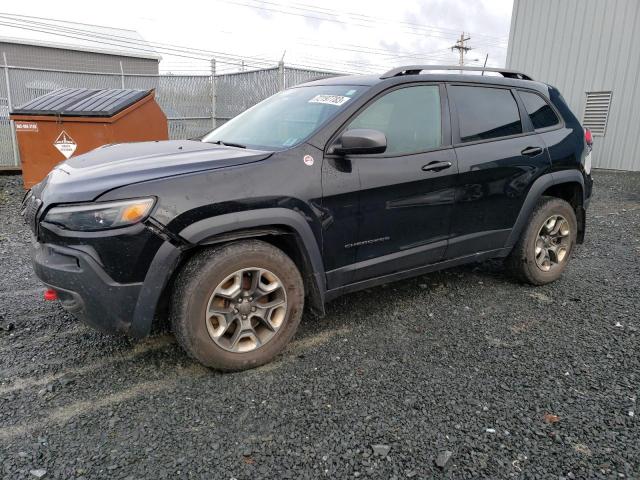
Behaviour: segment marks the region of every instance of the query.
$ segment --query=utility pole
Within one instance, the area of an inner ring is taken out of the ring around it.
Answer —
[[[122,61],[120,61],[119,63],[120,69],[121,83],[121,87],[124,91],[125,87],[125,79],[124,74]]]
[[[278,64],[278,90],[280,91],[284,90],[286,86],[285,83],[285,74],[284,59],[286,52],[286,50],[284,50],[281,59]]]
[[[13,108],[10,77],[9,71],[9,67],[7,61],[6,53],[2,51],[2,54],[4,65],[5,80],[6,96],[8,111],[11,112]],[[10,120],[12,148],[13,152],[14,161],[14,165],[19,168],[20,165],[20,160],[15,128],[15,124],[14,120]]]
[[[470,37],[466,37],[463,31],[461,36],[451,48],[451,51],[458,50],[459,54],[459,64],[461,67],[464,66],[464,57],[465,53],[473,49],[465,44],[466,41],[470,40]]]
[[[211,97],[212,101],[211,106],[211,111],[212,127],[216,129],[217,101],[216,76],[217,75],[216,66],[216,61],[213,57],[210,64],[211,72]]]

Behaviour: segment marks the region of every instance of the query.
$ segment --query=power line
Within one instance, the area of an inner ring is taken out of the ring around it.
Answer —
[[[326,14],[334,16],[337,14],[359,17],[385,23],[403,24],[418,29],[425,29],[439,31],[457,36],[457,30],[444,28],[431,25],[421,24],[404,21],[392,20],[354,12],[346,11],[341,11],[337,12],[333,9],[325,8],[303,3],[294,3],[296,2],[287,4],[287,6],[291,6],[298,5],[302,7],[294,7],[296,8],[306,7],[311,10],[315,10],[321,12],[326,12]],[[501,36],[499,37],[476,33],[474,37],[481,37],[494,40],[495,41],[507,41],[509,36]],[[271,2],[261,2],[264,3],[273,3]]]
[[[0,19],[6,20],[2,25],[44,33],[53,34],[65,37],[83,40],[99,44],[128,48],[138,51],[156,53],[165,53],[169,55],[199,60],[208,60],[213,56],[235,60],[246,59],[255,60],[255,63],[267,63],[272,66],[276,61],[272,59],[260,59],[246,56],[242,57],[219,52],[145,41],[122,36],[86,30],[50,23],[24,19],[12,14],[0,13]],[[61,20],[47,19],[39,17],[27,17],[57,22]],[[19,22],[17,23],[6,23],[8,22]]]
[[[21,26],[20,28],[41,33],[54,33],[59,36],[76,39],[87,40],[83,37],[52,31],[54,32],[25,26]],[[198,60],[203,60],[204,58],[191,55],[186,55],[181,53],[169,52],[167,53],[171,55],[184,58],[188,58]],[[103,40],[104,41],[94,41],[92,42],[99,45],[118,46],[123,46],[120,44],[108,42]],[[135,50],[142,52],[158,53],[158,49],[147,49],[136,47]],[[234,65],[238,65],[238,61],[229,61],[221,60],[219,62]],[[4,22],[0,22],[0,25],[13,26],[13,24],[9,24]]]
[[[270,67],[277,63],[273,60],[265,60],[255,57],[243,57],[233,56],[219,52],[179,47],[154,47],[154,42],[146,42],[116,35],[105,34],[48,23],[21,19],[11,19],[4,22],[0,21],[0,25],[12,26],[42,33],[54,34],[64,37],[89,41],[95,44],[131,48],[139,51],[156,53],[160,52],[175,56],[194,60],[207,61],[213,56],[217,57],[219,62],[229,65],[241,66],[243,60],[247,59],[251,62],[245,62],[245,66],[260,68]],[[335,70],[335,64],[340,62],[333,61],[330,65],[321,64],[317,62],[302,68],[326,69]],[[350,62],[352,66],[368,68],[368,64]],[[4,14],[0,14],[0,19],[6,18]],[[349,71],[344,73],[359,73],[361,72]],[[188,53],[195,50],[195,54]]]
[[[95,44],[129,48],[139,51],[158,53],[165,53],[170,56],[199,61],[209,61],[211,57],[216,57],[220,63],[240,67],[245,66],[258,68],[271,67],[277,62],[272,59],[234,55],[220,52],[155,42],[149,42],[132,38],[69,27],[53,23],[58,20],[44,18],[0,13],[0,20],[5,19],[0,24],[39,32],[88,41]],[[389,64],[379,65],[374,63],[351,60],[338,61],[334,58],[328,59],[319,57],[314,61],[306,60],[296,65],[306,68],[335,70],[337,65],[346,73],[363,73],[362,70],[381,69],[389,68]],[[407,53],[403,52],[393,52],[354,45],[361,48],[343,49],[344,50],[389,57],[388,60],[403,58],[419,58],[442,59],[441,50],[426,53],[418,52]],[[310,46],[326,47],[322,45],[309,43]],[[33,19],[46,21],[41,22]],[[321,62],[326,59],[327,63]]]
[[[405,21],[393,21],[393,23],[398,23],[410,26],[414,28],[421,29],[425,29],[439,31],[443,33],[447,33],[451,35],[457,35],[457,29],[445,28],[426,24],[409,22]],[[500,43],[506,43],[508,40],[508,35],[497,36],[493,35],[480,34],[476,32],[475,35],[477,37],[481,37],[491,41],[496,41]],[[380,21],[392,22],[390,20],[379,17],[365,16]]]
[[[245,58],[256,66],[263,64],[273,65],[277,60],[254,56],[234,56],[220,52],[157,42],[150,42],[111,34],[107,34],[65,26],[49,22],[56,22],[60,20],[29,16],[0,13],[0,17],[12,21],[23,22],[31,26],[35,25],[50,30],[58,30],[70,34],[87,36],[86,40],[96,43],[95,37],[119,42],[118,46],[124,46],[133,45],[136,49],[150,51],[144,47],[154,47],[153,52],[160,51],[169,55],[208,61],[213,56],[230,59],[240,64]],[[334,49],[387,57],[400,58],[404,57],[409,58],[426,57],[430,56],[431,52],[425,54],[421,52],[395,52],[352,44],[345,44],[345,46],[337,46],[332,48]],[[328,46],[305,41],[297,43],[322,48],[328,48]],[[75,22],[68,22],[80,25],[88,25]],[[45,22],[36,21],[31,19],[46,20]],[[199,57],[192,57],[192,53]]]
[[[186,50],[188,53],[191,49],[163,48],[151,49],[152,42],[138,41],[115,35],[102,34],[76,29],[40,22],[22,21],[27,25],[0,21],[0,25],[14,26],[42,33],[48,33],[75,39],[88,40],[95,44],[121,47],[131,45],[138,51],[167,53],[173,56],[203,61],[208,61],[210,57],[203,57],[206,55],[227,58],[218,62],[230,65],[240,66],[243,59],[218,52],[199,50],[194,54],[203,56],[197,56],[182,53]],[[333,60],[329,65],[318,62],[307,62],[303,64],[298,64],[305,68],[324,69],[334,70],[336,65],[344,65],[351,68],[356,67],[372,68],[374,65],[357,62],[337,62]],[[274,66],[275,61],[264,60],[258,59],[260,64],[244,62],[246,66],[264,67],[265,65]],[[347,72],[345,68],[345,73],[352,73],[356,74],[362,72],[351,70]],[[113,41],[97,40],[97,38],[111,40]],[[253,60],[257,57],[245,57]],[[378,67],[384,69],[387,65]],[[89,34],[93,38],[86,38]],[[0,20],[4,16],[0,14]]]
[[[352,27],[354,26],[370,28],[377,28],[371,23],[376,17],[368,17],[369,20],[355,20],[361,23],[348,22],[344,22],[336,18],[335,11],[330,17],[313,15],[313,14],[330,15],[320,11],[276,3],[265,0],[261,0],[259,4],[250,4],[235,0],[217,0],[224,3],[236,5],[259,10],[268,11],[290,15],[340,24]],[[434,31],[422,28],[418,30],[416,27],[409,27],[405,26],[405,33],[422,36],[430,36],[436,38],[451,39],[452,33],[441,32],[436,30]],[[487,42],[486,44],[500,48],[506,48],[503,44]],[[387,20],[379,19],[376,23],[394,23]],[[283,10],[282,8],[296,9],[300,11],[293,11]],[[264,5],[272,5],[280,8],[269,7]]]

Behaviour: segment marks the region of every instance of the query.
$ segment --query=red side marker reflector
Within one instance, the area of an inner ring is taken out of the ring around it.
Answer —
[[[56,291],[52,289],[46,289],[44,293],[44,300],[47,301],[54,301],[58,299],[58,296]]]

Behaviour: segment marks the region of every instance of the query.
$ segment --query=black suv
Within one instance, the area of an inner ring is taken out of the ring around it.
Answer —
[[[381,76],[351,76],[319,80],[282,91],[207,134],[201,141],[167,141],[108,145],[63,162],[25,196],[23,214],[38,238],[34,258],[35,271],[67,310],[96,328],[141,337],[150,332],[154,318],[168,313],[177,339],[188,353],[205,365],[225,370],[247,369],[270,361],[294,335],[305,306],[321,315],[325,302],[345,293],[445,268],[492,258],[505,258],[507,266],[522,280],[537,285],[553,281],[563,273],[574,246],[584,238],[586,208],[592,191],[590,133],[584,130],[557,90],[515,71],[497,70],[491,75],[446,73],[453,67],[408,66],[394,69]]]

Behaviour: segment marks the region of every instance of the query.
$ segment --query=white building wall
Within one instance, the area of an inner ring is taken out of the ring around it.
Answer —
[[[640,0],[514,0],[506,67],[523,71],[535,79],[557,86],[578,118],[582,121],[586,92],[613,91],[605,137],[594,137],[594,166],[601,168],[640,171],[640,65]]]
[[[2,54],[5,54],[9,66],[25,67],[43,69],[66,70],[107,73],[120,73],[121,64],[124,73],[139,74],[159,74],[159,59],[101,53],[84,50],[76,50],[24,44],[7,42],[0,39],[0,65],[3,65]]]

